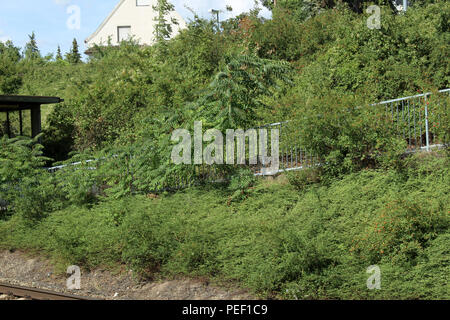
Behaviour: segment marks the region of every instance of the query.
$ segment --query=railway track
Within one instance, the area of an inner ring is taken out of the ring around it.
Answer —
[[[74,295],[59,293],[41,289],[26,287],[18,286],[5,283],[0,283],[0,294],[8,295],[20,298],[24,298],[32,300],[67,300],[65,301],[72,300],[92,300],[94,299]]]

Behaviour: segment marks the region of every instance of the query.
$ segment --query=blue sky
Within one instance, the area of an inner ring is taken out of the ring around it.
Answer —
[[[42,54],[55,53],[59,44],[64,54],[70,49],[73,38],[76,38],[84,53],[84,41],[90,34],[94,32],[101,23],[113,9],[120,0],[17,0],[9,1],[1,0],[0,5],[0,41],[12,40],[16,46],[23,47],[28,40],[28,36],[33,30],[36,34],[39,48]],[[210,8],[219,9],[224,9],[227,4],[232,6],[233,10],[232,15],[236,15],[249,10],[254,7],[254,0],[171,0],[177,10],[187,22],[193,15],[185,8],[185,4],[196,11],[202,17],[212,17],[208,12]],[[79,6],[81,22],[79,29],[69,28],[66,23],[72,14],[67,12],[72,5]],[[267,10],[263,10],[262,15],[267,17],[271,14]],[[221,19],[228,18],[230,14],[222,13]]]

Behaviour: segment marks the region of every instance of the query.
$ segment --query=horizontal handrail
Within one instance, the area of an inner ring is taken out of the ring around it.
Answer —
[[[406,97],[384,101],[378,103],[372,104],[369,106],[374,106],[387,104],[391,103],[398,102],[402,101],[417,98],[424,97],[434,94],[430,92],[426,93],[413,96]],[[439,90],[439,94],[440,93],[450,92],[450,88],[447,89]]]
[[[432,92],[428,92],[428,93],[419,94],[417,95],[388,100],[373,104],[369,105],[372,106],[383,105],[391,103],[398,102],[411,99],[423,97],[426,97],[433,94]],[[45,168],[50,172],[54,172],[61,169],[71,166],[76,166],[80,165],[84,163],[88,163],[96,161],[106,159],[104,158],[100,158],[102,159],[97,159],[89,160],[63,165],[53,167],[49,168]],[[286,123],[292,122],[288,120],[288,121],[279,122],[270,124],[268,124],[258,127],[258,129],[259,129],[278,126],[283,126],[283,124],[288,124]],[[450,94],[450,88],[446,88],[448,89],[439,90],[439,93],[444,93],[449,92]],[[298,168],[290,168],[288,169],[284,169],[287,170],[294,170]],[[117,158],[117,155],[112,156]],[[91,169],[96,169],[94,168],[88,168]]]

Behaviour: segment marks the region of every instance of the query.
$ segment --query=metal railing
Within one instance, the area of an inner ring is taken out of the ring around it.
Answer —
[[[370,105],[370,107],[384,107],[385,111],[389,116],[399,135],[403,137],[408,143],[408,148],[405,152],[415,152],[424,150],[429,151],[434,148],[444,147],[447,145],[449,137],[441,137],[436,134],[436,127],[431,123],[440,123],[439,116],[436,116],[430,107],[429,102],[432,93],[425,93],[412,96],[384,101]],[[279,172],[284,172],[304,169],[320,165],[318,156],[312,152],[299,145],[295,141],[291,144],[286,144],[280,143],[280,168]],[[217,172],[216,168],[201,166],[197,166],[195,175],[201,178],[207,176],[211,176],[218,180],[222,179],[223,175]],[[279,129],[281,140],[283,137],[283,133],[287,130],[293,130],[289,126],[290,121],[285,121],[262,126],[257,129],[266,128],[274,128]],[[55,172],[69,166],[77,166],[83,163],[88,163],[97,161],[99,159],[48,168],[48,172]],[[262,165],[250,166],[256,176],[262,175]],[[181,186],[187,186],[192,185],[192,181],[179,180]],[[441,94],[450,94],[450,88],[438,91]],[[95,170],[94,166],[87,169]]]
[[[48,172],[53,173],[54,173],[62,169],[72,166],[77,167],[75,166],[79,166],[85,163],[91,163],[96,162],[99,160],[97,159],[90,159],[92,160],[81,161],[65,165],[61,165],[48,168],[46,168]],[[94,167],[89,167],[86,169],[91,170],[96,170],[96,168]]]
[[[370,105],[374,107],[379,106],[384,106],[385,112],[389,114],[398,134],[404,138],[408,143],[408,151],[414,151],[418,149],[424,149],[429,152],[431,148],[445,146],[448,142],[449,137],[437,135],[437,125],[441,123],[440,115],[437,115],[430,106],[429,101],[433,93],[426,93],[417,95],[385,101]],[[450,89],[446,89],[438,91],[442,94],[450,94]]]
[[[406,153],[422,151],[429,151],[432,149],[446,147],[449,141],[449,136],[439,136],[437,133],[437,124],[441,123],[440,115],[435,115],[434,108],[430,108],[430,98],[434,93],[425,93],[422,94],[384,101],[370,105],[370,107],[384,107],[386,114],[388,114],[399,136],[406,140],[408,145]],[[280,168],[279,172],[284,172],[298,170],[320,165],[318,157],[312,152],[300,146],[295,141],[291,146],[281,143],[282,147],[280,151]],[[283,131],[292,130],[288,127],[289,121],[276,123],[263,126],[263,128],[275,127],[280,130],[280,137],[283,138]],[[438,94],[446,94],[450,95],[450,88],[448,89],[440,90]],[[256,175],[261,175],[257,171]]]
[[[299,145],[298,141],[294,141],[293,143],[286,143],[282,140],[287,140],[291,138],[286,134],[293,129],[289,127],[290,121],[285,121],[276,123],[264,125],[259,128],[270,129],[278,129],[279,131],[280,142],[279,159],[280,168],[277,173],[299,170],[316,166],[320,164],[317,156],[312,152]],[[262,170],[263,166],[261,165],[251,167],[256,176],[263,176]]]

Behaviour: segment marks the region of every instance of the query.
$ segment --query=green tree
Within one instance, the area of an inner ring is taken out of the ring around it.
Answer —
[[[40,58],[41,56],[40,52],[37,45],[36,37],[34,32],[33,31],[31,35],[29,35],[29,42],[26,44],[25,49],[25,59],[28,60],[35,60]]]
[[[60,61],[63,60],[63,59],[60,46],[58,45],[56,57],[56,61]]]
[[[76,38],[74,38],[72,43],[72,47],[69,53],[66,54],[66,58],[68,62],[72,64],[76,64],[81,63],[81,55],[79,52],[79,47]]]
[[[225,67],[215,76],[208,89],[208,93],[198,101],[198,115],[206,120],[211,126],[223,129],[240,127],[245,128],[255,125],[259,115],[263,112],[263,109],[268,108],[264,103],[262,97],[271,95],[273,89],[277,87],[277,79],[287,83],[291,83],[289,76],[291,69],[288,63],[266,59],[262,59],[254,55],[231,55],[225,57]]]
[[[15,47],[11,41],[8,41],[5,43],[0,42],[0,93],[8,94],[12,94],[17,93],[22,84],[22,76],[19,70],[19,66],[18,64],[21,58],[20,52],[19,48]]]
[[[66,160],[69,153],[72,151],[74,143],[73,135],[74,127],[74,121],[72,112],[67,104],[60,104],[55,106],[52,112],[47,119],[47,126],[43,131],[44,133],[42,143],[44,147],[45,155],[50,157],[55,161],[59,161]]]
[[[173,31],[173,25],[177,25],[179,23],[175,18],[171,18],[169,23],[166,18],[169,14],[175,10],[175,6],[166,0],[157,0],[157,4],[152,8],[157,12],[157,16],[153,19],[156,23],[154,31],[155,38],[158,43],[161,43],[169,39]]]
[[[267,8],[271,10],[278,9],[286,9],[290,11],[293,16],[302,20],[314,15],[324,9],[330,9],[336,7],[341,3],[346,3],[351,10],[358,13],[363,13],[364,6],[373,3],[380,5],[387,5],[394,9],[393,1],[389,0],[341,0],[343,1],[335,0],[261,0],[262,4]],[[408,1],[411,2],[419,2],[423,0],[417,1]]]

